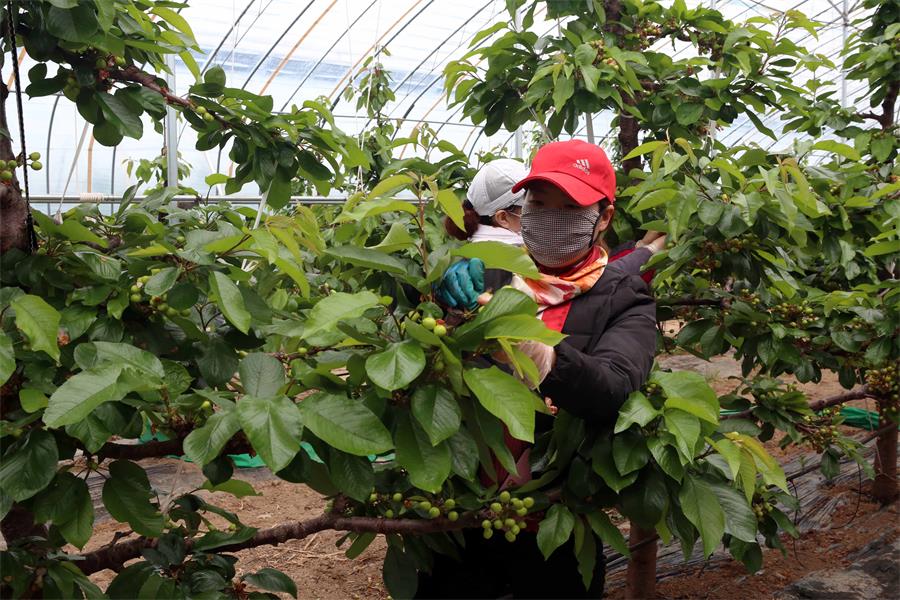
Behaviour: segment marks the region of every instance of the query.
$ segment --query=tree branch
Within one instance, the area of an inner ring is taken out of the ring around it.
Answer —
[[[656,304],[666,306],[712,306],[722,308],[727,308],[728,305],[725,299],[684,298],[683,298],[672,298],[668,299],[658,299]]]
[[[302,539],[320,531],[331,530],[363,533],[419,535],[480,527],[481,518],[476,514],[462,516],[455,523],[443,518],[429,520],[409,519],[388,519],[369,517],[342,517],[332,512],[304,521],[295,521],[260,530],[250,539],[240,543],[226,545],[216,548],[215,552],[231,552],[266,545],[278,545],[288,541]],[[82,555],[74,561],[86,576],[105,569],[120,570],[126,561],[140,557],[142,549],[155,547],[158,540],[141,537],[128,541],[109,545]],[[194,540],[186,540],[187,553],[193,553]]]
[[[865,385],[857,389],[817,401],[809,404],[809,408],[814,412],[822,410],[829,407],[845,403],[849,401],[872,397]],[[722,416],[720,420],[736,419],[749,417],[753,415],[753,408],[740,412]]]

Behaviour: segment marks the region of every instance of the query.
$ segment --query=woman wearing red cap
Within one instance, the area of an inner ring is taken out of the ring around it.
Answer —
[[[524,279],[502,271],[486,271],[483,286],[477,277],[467,279],[470,269],[465,265],[441,282],[437,295],[451,305],[468,305],[472,293],[511,285],[532,297],[539,305],[539,316],[547,326],[568,335],[555,347],[537,343],[525,343],[519,347],[534,360],[540,374],[539,391],[557,407],[585,420],[594,431],[611,429],[626,398],[646,381],[653,363],[656,346],[656,306],[645,283],[625,261],[612,262],[600,241],[614,214],[615,172],[601,147],[575,140],[545,144],[535,155],[529,175],[514,185],[512,191],[527,190],[521,218],[521,232],[526,248],[541,272],[541,279]],[[545,561],[537,546],[534,532],[523,531],[512,545],[501,538],[482,539],[479,532],[466,533],[462,562],[438,554],[431,574],[420,576],[419,597],[440,597],[589,598],[603,595],[604,560],[599,554],[592,585],[585,591],[570,541],[558,549]],[[516,475],[498,474],[498,485],[520,484],[531,477],[526,445],[509,437],[509,446],[521,469]],[[546,431],[553,427],[551,418],[538,414],[537,430]]]

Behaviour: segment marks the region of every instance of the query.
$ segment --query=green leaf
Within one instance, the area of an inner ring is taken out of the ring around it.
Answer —
[[[10,301],[10,306],[16,313],[15,319],[16,326],[26,337],[35,351],[43,351],[56,360],[59,360],[60,353],[57,341],[57,336],[60,320],[59,312],[38,296],[30,295],[21,295]]]
[[[50,486],[37,498],[34,504],[35,519],[39,522],[52,521],[59,529],[66,541],[82,549],[91,536],[94,519],[94,511],[89,490],[85,481],[70,473],[58,473]]]
[[[552,346],[559,344],[566,336],[561,333],[549,328],[541,319],[530,315],[509,315],[490,321],[487,325],[484,335],[485,339],[505,338],[512,340],[534,340]]]
[[[19,391],[19,400],[23,410],[29,413],[34,413],[48,405],[48,399],[44,393],[37,389],[24,388]]]
[[[188,434],[183,443],[183,451],[190,460],[200,466],[204,466],[214,460],[221,452],[225,445],[241,428],[238,418],[237,411],[233,409],[217,411],[207,419],[203,426],[193,430]]]
[[[241,427],[255,450],[273,472],[281,470],[288,465],[299,450],[303,425],[297,405],[285,396],[279,396],[267,398],[259,398],[245,395],[237,404],[237,412]]]
[[[852,147],[834,140],[822,140],[813,144],[812,148],[838,154],[850,160],[855,161],[861,160],[861,155]]]
[[[632,210],[639,212],[650,209],[669,202],[679,193],[676,189],[657,189],[653,190],[641,197]]]
[[[530,278],[539,278],[540,274],[536,266],[523,248],[494,241],[468,243],[452,251],[451,255],[467,258],[480,258],[488,269],[501,269]]]
[[[302,337],[311,344],[328,345],[341,340],[345,336],[336,330],[336,326],[339,321],[360,317],[366,310],[379,304],[379,297],[368,290],[354,294],[336,292],[320,300],[310,311]]]
[[[894,142],[891,135],[889,134],[879,138],[875,138],[871,141],[870,150],[873,158],[878,162],[885,162],[893,149]]]
[[[447,440],[451,454],[451,467],[453,472],[464,479],[470,481],[474,482],[479,462],[478,447],[471,435],[464,429],[460,429]]]
[[[389,543],[383,566],[383,579],[390,596],[395,599],[402,600],[414,597],[418,583],[418,575],[414,560],[396,544]]]
[[[389,177],[379,182],[372,190],[369,194],[368,199],[373,200],[389,194],[392,194],[412,184],[414,180],[408,175],[402,174],[398,174]]]
[[[370,532],[358,534],[356,538],[351,545],[346,551],[345,554],[349,559],[353,560],[362,554],[377,536],[377,534]]]
[[[277,395],[285,383],[285,371],[282,363],[272,356],[264,353],[251,353],[242,359],[239,366],[239,375],[245,394],[258,397],[269,397]]]
[[[4,332],[0,331],[0,385],[4,384],[16,369],[14,351],[11,339]]]
[[[122,365],[106,365],[80,372],[65,381],[50,397],[43,419],[47,426],[55,428],[76,423],[86,418],[96,407],[105,402],[121,399],[123,393],[117,383],[122,370]]]
[[[644,143],[635,148],[621,159],[624,161],[646,154],[654,152],[669,145],[667,141],[663,140],[658,140]]]
[[[710,423],[719,424],[719,405],[717,396],[701,374],[687,371],[678,371],[673,373],[661,372],[655,373],[651,380],[659,384],[667,396],[665,408],[678,408]]]
[[[375,474],[368,457],[354,456],[331,448],[328,453],[328,463],[329,471],[332,481],[339,490],[348,496],[360,502],[366,502],[375,486]]]
[[[699,420],[693,415],[678,409],[666,409],[664,412],[664,421],[667,429],[675,438],[677,447],[685,460],[692,460],[694,456],[694,448],[699,437],[701,428]]]
[[[572,533],[575,521],[575,517],[565,505],[559,504],[553,504],[547,512],[545,517],[540,523],[536,541],[546,561],[551,554],[568,540]]]
[[[52,5],[47,12],[46,23],[47,30],[51,35],[70,42],[81,43],[88,43],[99,27],[96,15],[92,9],[93,3],[82,2],[70,9],[64,9]]]
[[[19,502],[29,498],[47,486],[55,476],[59,458],[56,442],[52,434],[43,429],[33,429],[27,433],[25,437],[14,445],[5,453],[0,461],[0,487],[4,494]]]
[[[154,382],[162,380],[165,376],[165,369],[159,359],[150,352],[140,349],[130,344],[98,341],[79,345],[77,351],[93,352],[96,360],[90,367],[109,365],[130,369],[139,375],[150,379]]]
[[[464,381],[478,399],[482,406],[504,423],[513,437],[524,441],[533,442],[535,415],[535,397],[525,384],[493,365],[488,369],[466,369],[464,373]]]
[[[143,291],[150,296],[161,296],[170,290],[177,281],[181,272],[180,268],[171,267],[163,269],[149,278],[144,286]]]
[[[391,344],[385,351],[373,354],[368,357],[365,364],[368,377],[377,385],[385,390],[392,391],[406,387],[422,373],[426,365],[425,355],[420,345],[415,340],[408,340],[403,342]]]
[[[638,391],[634,391],[629,397],[619,411],[619,415],[616,422],[614,433],[619,433],[626,430],[633,424],[637,424],[641,427],[645,426],[661,414],[650,402],[644,394]]]
[[[704,105],[699,103],[680,103],[677,107],[675,113],[676,119],[678,123],[684,126],[689,126],[698,122],[702,117],[704,110]]]
[[[140,139],[143,134],[143,126],[140,116],[140,108],[134,113],[130,107],[122,98],[117,91],[117,95],[112,95],[106,92],[98,92],[94,96],[99,104],[108,123],[112,124],[122,135],[136,139]]]
[[[402,274],[406,273],[406,266],[401,260],[389,254],[378,250],[352,245],[345,245],[330,248],[327,252],[327,254],[354,265],[379,271],[397,274]]]
[[[591,465],[593,470],[603,479],[607,486],[615,492],[619,493],[633,483],[638,478],[638,472],[633,472],[625,476],[620,475],[614,461],[612,454],[612,439],[606,435],[601,435],[595,442],[591,452]]]
[[[341,395],[324,393],[318,393],[303,400],[300,404],[304,425],[318,437],[335,448],[354,455],[363,456],[385,452],[393,448],[393,441],[388,431],[378,417],[361,402]]]
[[[750,543],[756,542],[757,528],[757,520],[750,506],[742,494],[730,486],[710,482],[709,486],[712,490],[724,512],[725,524],[725,532],[743,541]]]
[[[870,257],[879,256],[887,254],[900,253],[900,240],[891,240],[887,241],[877,242],[868,246],[864,251],[865,255]]]
[[[249,496],[258,496],[262,495],[255,490],[250,483],[242,480],[234,479],[230,479],[224,482],[214,485],[208,480],[204,482],[201,488],[212,492],[222,492],[230,494],[237,498],[241,498]]]
[[[459,229],[465,231],[464,215],[464,211],[460,202],[453,190],[447,189],[439,191],[435,199],[443,211]]]
[[[104,484],[102,494],[103,502],[112,517],[120,522],[127,522],[136,533],[149,537],[158,537],[162,534],[165,518],[149,500],[155,496],[146,473],[140,466],[129,461],[117,460],[109,465],[109,476]]]
[[[237,286],[225,274],[218,271],[214,271],[210,273],[209,282],[210,288],[214,295],[217,305],[228,320],[240,331],[246,334],[250,328],[251,316],[245,306],[243,298]]]
[[[578,571],[582,578],[582,582],[586,589],[590,587],[596,567],[597,549],[594,536],[590,529],[582,534],[582,542],[579,547],[576,547],[576,555],[578,567]],[[583,530],[582,520],[576,520],[576,529]]]
[[[186,19],[172,9],[156,6],[149,11],[150,13],[155,14],[162,18],[165,22],[173,26],[186,35],[191,39],[194,39],[194,34]]]
[[[450,437],[459,430],[461,422],[461,414],[459,406],[451,391],[437,384],[427,384],[416,389],[412,395],[411,404],[411,409],[413,416],[426,433],[433,446]]]
[[[630,551],[627,542],[619,529],[612,523],[607,515],[604,511],[598,509],[594,512],[588,513],[586,516],[591,527],[595,534],[603,541],[608,544],[615,550],[625,556],[630,556]]]
[[[645,441],[643,435],[635,431],[629,430],[613,437],[613,460],[620,475],[627,475],[644,467],[650,459],[650,454]]]
[[[254,586],[264,590],[273,592],[286,593],[295,598],[299,595],[296,585],[291,578],[280,571],[269,568],[264,568],[252,574],[243,577],[244,581]]]
[[[411,483],[421,489],[434,493],[438,493],[451,471],[451,459],[448,445],[444,441],[433,447],[425,431],[406,414],[398,416],[395,434],[396,455],[398,464],[407,471]]]
[[[704,556],[708,557],[720,543],[725,532],[725,515],[717,497],[706,482],[690,474],[686,474],[679,492],[679,503],[687,519],[698,529],[703,542]]]

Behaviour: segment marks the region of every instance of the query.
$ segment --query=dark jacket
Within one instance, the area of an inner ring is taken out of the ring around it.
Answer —
[[[608,264],[600,279],[591,290],[573,299],[562,330],[567,336],[556,348],[556,364],[539,388],[557,406],[596,425],[605,426],[614,424],[620,408],[631,392],[640,388],[650,373],[656,349],[656,316],[655,303],[646,284],[638,274],[646,258],[629,255]],[[510,282],[512,276],[506,271],[488,270],[485,275],[486,288],[495,290]]]

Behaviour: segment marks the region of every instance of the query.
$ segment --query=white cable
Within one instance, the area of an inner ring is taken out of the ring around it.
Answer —
[[[73,175],[76,169],[81,150],[87,135],[89,123],[85,122],[79,141],[77,145],[68,176],[55,214],[57,216],[61,215],[61,209]]]

